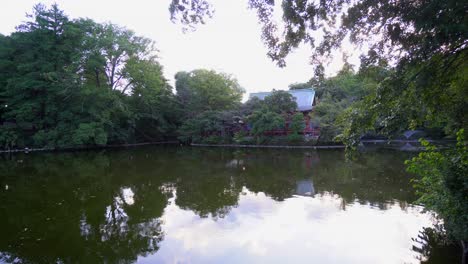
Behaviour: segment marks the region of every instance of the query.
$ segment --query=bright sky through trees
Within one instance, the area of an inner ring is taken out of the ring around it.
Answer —
[[[233,1],[219,0],[213,1],[216,11],[214,18],[194,32],[183,34],[180,25],[171,23],[168,9],[170,0],[139,0],[130,2],[122,0],[79,0],[41,0],[44,4],[49,5],[55,2],[72,18],[87,17],[100,22],[111,22],[134,30],[137,34],[148,37],[156,41],[156,46],[159,50],[160,61],[164,68],[164,75],[174,84],[174,74],[179,71],[189,71],[200,68],[205,68],[234,74],[247,92],[261,91],[274,89],[287,89],[289,84],[297,82],[304,82],[310,79],[314,73],[309,61],[310,51],[303,46],[287,58],[287,68],[279,69],[266,55],[267,50],[260,39],[260,30],[255,13],[247,8],[247,1]],[[3,2],[0,12],[0,33],[9,34],[14,31],[16,26],[25,20],[25,13],[31,13],[32,6],[40,1],[34,0],[24,0],[18,1],[8,0]],[[334,62],[325,67],[328,74],[333,74],[341,68],[342,64],[341,55],[337,54]],[[355,55],[350,60],[353,64],[358,61],[357,54],[353,54],[353,50],[346,50],[348,54]]]

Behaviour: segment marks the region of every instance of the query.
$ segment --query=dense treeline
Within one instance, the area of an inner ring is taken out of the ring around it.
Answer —
[[[202,102],[193,95],[184,100],[185,109],[188,109],[186,119],[179,130],[180,140],[198,143],[282,144],[332,144],[339,143],[347,125],[347,121],[344,117],[352,109],[376,91],[379,82],[389,76],[391,72],[388,66],[383,65],[370,70],[356,72],[350,64],[346,63],[342,69],[334,76],[329,77],[319,74],[306,83],[295,83],[290,85],[289,90],[306,89],[314,88],[316,94],[314,110],[305,116],[301,113],[294,113],[297,106],[292,95],[284,91],[274,91],[263,100],[253,97],[243,104],[240,103],[240,97],[228,104],[217,104],[215,100],[208,104],[208,95],[202,95],[206,102]],[[208,83],[192,73],[192,77],[188,78],[180,72],[176,81],[177,96],[181,97],[193,89],[192,94],[202,94],[194,90],[207,89]],[[308,115],[313,126],[320,128],[319,138],[311,141],[299,133],[304,130],[305,121]],[[270,131],[288,129],[288,135],[272,136],[267,133]],[[379,131],[377,127],[364,131],[373,136],[378,135]],[[226,85],[225,95],[236,91],[236,85],[229,89]],[[391,136],[396,136],[401,131],[395,131]],[[210,94],[211,98],[216,98],[215,94]],[[191,85],[187,84],[190,79]]]
[[[284,128],[285,119],[288,113],[292,113],[297,105],[291,95],[284,91],[275,91],[263,101],[255,97],[242,104],[240,95],[244,91],[238,87],[237,82],[233,79],[227,79],[217,87],[223,87],[224,92],[216,94],[216,89],[208,87],[214,82],[203,80],[201,76],[192,74],[181,76],[180,72],[176,77],[176,89],[179,98],[184,96],[181,94],[189,93],[193,95],[188,97],[184,104],[186,114],[179,130],[179,139],[185,142],[204,143],[214,144],[219,143],[267,143],[267,139],[272,140],[272,137],[264,137],[264,132],[278,128]],[[196,97],[202,94],[202,89],[206,89],[210,95],[203,95],[203,102]],[[225,99],[231,94],[237,95],[229,100]],[[247,123],[251,126],[247,129]],[[192,84],[187,86],[188,81]]]
[[[285,92],[277,91],[264,102],[256,99],[241,103],[244,90],[233,76],[203,69],[176,73],[176,94],[162,74],[162,68],[157,59],[153,42],[129,30],[110,23],[100,24],[88,19],[70,19],[55,4],[50,8],[37,4],[26,22],[17,27],[17,31],[8,36],[0,36],[0,145],[4,148],[43,147],[64,148],[153,141],[178,138],[184,141],[215,143],[279,143],[304,143],[298,133],[304,126],[299,117],[291,114],[296,106],[292,97]],[[292,85],[290,89],[315,87],[320,104],[311,116],[313,121],[324,129],[319,141],[330,143],[343,131],[337,117],[353,102],[363,98],[376,86],[375,76],[366,79],[355,73],[347,63],[337,76],[329,78],[319,74],[308,83]],[[265,136],[266,131],[285,128],[286,123],[291,123],[291,135],[284,139]],[[249,132],[244,130],[248,122]]]
[[[324,142],[340,141],[345,127],[347,124],[347,120],[343,118],[344,114],[351,109],[356,104],[375,91],[378,85],[378,82],[388,76],[389,70],[387,66],[383,65],[375,68],[374,72],[366,73],[361,71],[356,72],[350,64],[345,62],[341,70],[334,76],[326,78],[323,74],[323,71],[319,71],[309,82],[290,85],[290,89],[300,89],[306,86],[311,86],[315,88],[318,102],[314,110],[311,114],[312,119],[321,127],[321,131],[320,140]]]
[[[70,19],[55,5],[49,9],[42,5],[36,5],[28,21],[17,27],[17,31],[9,36],[0,36],[0,143],[2,148],[35,147],[76,147],[154,141],[179,138],[184,141],[212,143],[274,143],[278,140],[296,144],[304,143],[298,133],[303,127],[297,115],[292,125],[294,102],[286,93],[277,92],[265,102],[254,100],[241,104],[244,90],[233,76],[203,69],[176,73],[176,94],[162,74],[162,68],[157,59],[153,42],[129,30],[110,23],[100,24],[88,19]],[[452,73],[458,76],[443,96],[443,103],[448,110],[442,114],[434,111],[436,102],[430,107],[422,101],[414,102],[415,91],[404,90],[404,100],[389,88],[399,84],[395,79],[396,70],[381,59],[378,65],[364,63],[357,73],[347,62],[336,76],[325,78],[323,66],[319,64],[314,77],[307,83],[292,84],[290,89],[315,88],[318,104],[310,115],[312,122],[322,128],[318,142],[328,144],[337,140],[353,145],[362,134],[377,134],[396,135],[409,128],[430,128],[442,135],[452,135],[464,122],[465,91],[463,69]],[[266,131],[285,128],[286,123],[290,123],[294,129],[289,137],[282,139],[264,136]],[[393,105],[399,105],[398,110],[392,110]],[[244,126],[249,123],[248,134]]]
[[[42,5],[36,5],[28,21],[18,26],[17,31],[8,36],[0,36],[0,145],[5,148],[32,146],[45,147],[75,147],[161,140],[174,134],[178,120],[177,102],[170,86],[162,73],[162,67],[155,56],[152,40],[138,36],[132,31],[113,24],[100,24],[88,19],[69,19],[55,4],[49,9]]]

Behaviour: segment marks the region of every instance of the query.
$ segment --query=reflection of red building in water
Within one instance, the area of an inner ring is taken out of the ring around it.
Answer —
[[[318,137],[320,133],[320,128],[317,123],[314,123],[309,114],[313,111],[314,107],[316,104],[315,90],[311,88],[307,89],[303,89],[293,90],[286,91],[292,95],[295,100],[297,104],[296,112],[302,112],[304,116],[305,127],[302,133],[307,136]],[[288,116],[284,129],[270,131],[266,134],[275,135],[287,135],[289,131],[288,127],[290,122],[290,116]],[[273,92],[260,92],[258,93],[251,93],[249,97],[250,98],[256,97],[262,100]]]

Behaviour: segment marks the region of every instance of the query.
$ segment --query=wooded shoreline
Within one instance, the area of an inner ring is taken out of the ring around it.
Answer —
[[[103,149],[110,148],[131,147],[135,147],[149,145],[154,145],[175,144],[179,144],[179,141],[166,141],[162,142],[147,142],[143,143],[125,144],[119,144],[103,146],[98,146],[88,147],[90,146],[79,148],[30,148],[18,149],[4,150],[0,150],[0,153],[14,153],[23,152],[25,153],[41,151],[73,151],[86,150]]]
[[[305,146],[296,145],[298,146],[292,145],[252,145],[230,144],[197,144],[193,143],[189,145],[195,147],[220,147],[241,148],[276,148],[297,149],[343,149],[346,147],[343,145],[339,145],[317,146]]]
[[[0,153],[18,153],[22,152],[27,153],[31,152],[48,151],[73,151],[90,150],[112,148],[117,148],[134,147],[152,145],[170,145],[181,144],[181,141],[161,141],[159,142],[149,142],[129,144],[116,144],[104,146],[91,146],[76,148],[78,147],[70,148],[26,148],[20,149],[0,150]],[[272,148],[295,149],[344,149],[347,147],[341,144],[337,145],[317,145],[313,146],[307,145],[260,145],[256,144],[252,145],[244,144],[210,144],[192,143],[188,146],[197,147],[216,147],[239,148]],[[389,143],[417,143],[420,141],[414,140],[363,140],[362,143],[372,143],[376,144]],[[428,142],[437,143],[454,143],[454,140],[427,140]]]

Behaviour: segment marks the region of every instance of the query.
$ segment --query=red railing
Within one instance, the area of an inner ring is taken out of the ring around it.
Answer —
[[[288,127],[288,123],[286,123],[285,126],[287,128],[271,130],[264,132],[264,135],[269,136],[286,136],[291,133],[291,131]],[[311,127],[306,125],[306,127],[299,134],[317,137],[320,135],[320,127]],[[246,126],[242,126],[244,127],[235,127],[226,128],[224,133],[231,134],[242,131],[249,133],[250,133],[250,129]],[[214,135],[220,136],[222,133],[219,131],[211,131],[209,132],[207,131],[203,133],[203,136],[207,136]]]
[[[273,136],[285,136],[291,133],[291,130],[287,129],[278,129],[276,130],[271,130],[264,132],[264,135]],[[314,136],[319,136],[320,134],[320,129],[319,127],[315,127],[313,128],[307,128],[303,130],[300,134]]]

